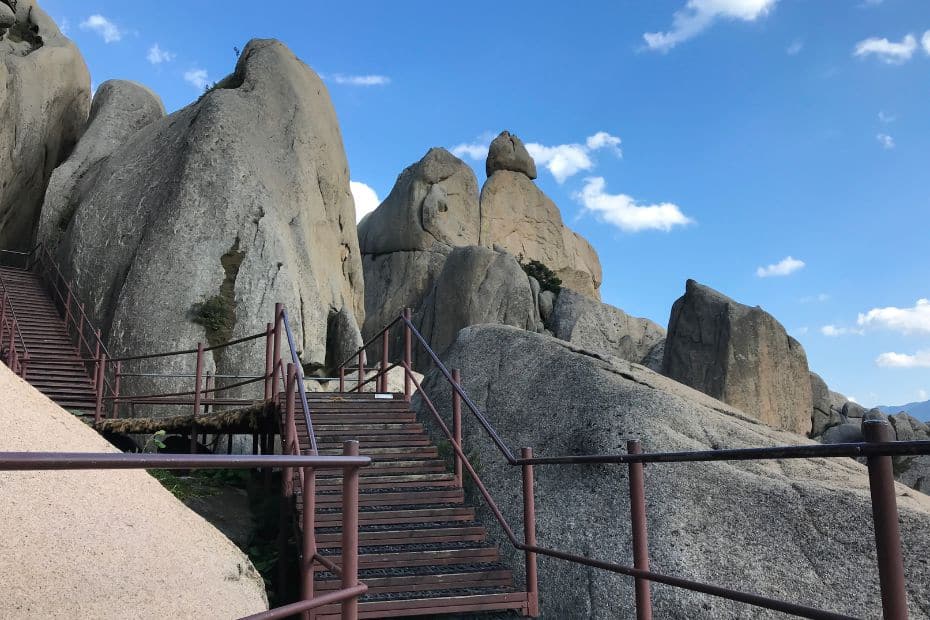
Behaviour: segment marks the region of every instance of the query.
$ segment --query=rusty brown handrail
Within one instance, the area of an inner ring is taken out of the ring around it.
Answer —
[[[839,457],[867,457],[884,616],[886,620],[907,619],[906,596],[891,456],[930,454],[930,441],[895,442],[888,422],[868,421],[863,427],[867,442],[828,445],[780,446],[775,447],[673,452],[643,453],[638,439],[628,442],[628,454],[571,455],[534,458],[530,448],[522,448],[520,459],[516,457],[483,414],[462,388],[458,370],[449,371],[412,323],[409,308],[404,313],[379,334],[387,345],[387,329],[401,321],[405,334],[402,366],[405,370],[405,398],[410,399],[413,386],[451,444],[455,455],[456,480],[461,483],[463,469],[467,471],[512,547],[527,553],[527,597],[534,598],[537,592],[535,555],[539,554],[629,576],[635,579],[637,618],[643,620],[653,617],[648,583],[653,581],[806,618],[837,620],[849,620],[851,616],[649,571],[643,472],[643,463],[667,463]],[[537,545],[535,539],[535,516],[533,492],[533,465],[578,465],[595,464],[626,464],[630,469],[631,521],[633,527],[634,567],[603,561]],[[462,401],[466,404],[509,464],[523,468],[524,542],[519,540],[462,449],[460,407]],[[415,338],[451,386],[453,399],[453,431],[449,428],[413,373],[411,343]],[[382,369],[387,368],[387,350],[382,352]],[[340,378],[344,373],[344,366],[355,358],[354,354],[340,369]],[[344,392],[344,380],[339,387]]]
[[[367,592],[367,585],[358,582],[358,474],[359,468],[369,466],[372,460],[368,457],[358,456],[358,442],[345,442],[343,456],[291,455],[190,455],[44,452],[0,452],[0,471],[75,470],[176,469],[247,469],[276,467],[297,468],[314,472],[318,469],[344,469],[343,513],[348,524],[348,530],[344,525],[342,541],[343,572],[341,590],[314,597],[312,589],[301,591],[303,600],[246,617],[264,620],[286,617],[329,604],[341,603],[343,619],[356,620],[358,616],[358,597]],[[306,566],[302,566],[302,583],[307,581]],[[309,577],[311,584],[313,578],[311,566]]]
[[[13,372],[26,379],[29,361],[32,359],[24,340],[16,313],[9,295],[2,275],[0,275],[0,340],[5,329],[9,329],[8,352],[9,357],[7,363]],[[17,339],[19,343],[19,350],[17,350],[16,343]],[[0,341],[0,350],[4,343]]]

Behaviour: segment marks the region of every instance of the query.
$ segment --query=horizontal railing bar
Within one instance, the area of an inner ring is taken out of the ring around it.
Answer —
[[[197,354],[198,348],[181,350],[131,356],[108,358],[108,362],[127,361],[141,360],[191,354]],[[203,348],[204,352],[225,348],[234,345],[264,337],[267,335],[262,332],[213,346]],[[90,358],[83,361],[96,361],[94,358]]]
[[[765,448],[727,449],[704,451],[664,452],[633,454],[612,454],[522,458],[516,460],[514,465],[581,464],[617,464],[728,461],[814,458],[925,455],[930,455],[930,440],[877,443],[865,443],[822,444],[795,446],[781,446]]]
[[[354,468],[368,466],[372,460],[368,457],[360,456],[249,455],[175,454],[144,454],[66,452],[0,452],[0,469],[9,471],[117,469],[247,469],[269,467],[311,467],[319,469]]]
[[[350,362],[357,357],[359,353],[364,351],[387,331],[400,321],[401,321],[403,317],[397,317],[383,328],[375,335],[367,341],[348,358],[336,366],[336,368],[345,367]]]
[[[213,388],[180,392],[161,394],[152,394],[136,396],[107,396],[103,398],[110,400],[117,399],[124,401],[129,401],[134,398],[143,399],[162,397],[169,397],[194,395],[198,392],[202,394],[227,390],[258,382],[264,380],[265,376],[258,376],[260,377]]]
[[[591,559],[551,549],[519,543],[516,545],[520,550],[527,551],[592,567],[702,593],[749,604],[754,606],[787,613],[797,616],[817,620],[856,620],[856,617],[822,610],[753,594],[644,570],[618,564]]]
[[[242,618],[241,620],[270,620],[290,617],[304,611],[330,604],[338,603],[363,594],[368,590],[367,586],[361,583],[353,587],[332,592],[307,600],[294,603]]]
[[[179,373],[171,374],[149,373],[131,373],[121,372],[120,377],[137,377],[160,378],[185,378],[196,377],[197,375],[193,373]],[[247,375],[225,374],[212,374],[211,377],[219,379],[220,378],[233,378],[264,379],[266,375]]]
[[[328,570],[341,577],[342,572],[340,567],[332,561],[318,553],[314,555],[313,559],[318,562],[322,565]]]
[[[357,392],[361,393],[360,388],[361,388],[370,383],[377,380],[386,373],[395,368],[401,366],[400,362],[391,365],[384,371],[378,370],[378,366],[373,367],[371,370],[376,371],[375,375],[367,379],[360,384],[356,385],[353,389],[347,391],[346,393],[350,393]]]

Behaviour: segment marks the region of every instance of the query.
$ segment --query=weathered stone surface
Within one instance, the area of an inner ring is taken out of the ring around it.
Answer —
[[[808,365],[803,347],[789,335],[781,324],[760,308],[746,306],[692,280],[687,280],[685,295],[676,301],[671,312],[663,362],[663,374],[741,409],[773,427],[801,434],[810,433],[813,404]]]
[[[490,144],[488,156],[486,160],[486,176],[491,177],[496,171],[505,170],[524,174],[530,179],[536,179],[537,173],[535,162],[528,152],[523,142],[515,135],[511,134],[507,131],[503,131]]]
[[[843,423],[843,418],[840,412],[833,407],[833,400],[830,392],[826,384],[820,376],[811,371],[810,376],[813,404],[811,437],[817,437],[823,434],[830,427]]]
[[[665,329],[648,319],[633,317],[619,309],[563,287],[557,298],[549,326],[555,336],[584,349],[638,363],[645,357],[656,344],[665,338]]]
[[[91,187],[95,181],[99,165],[115,150],[124,144],[141,128],[165,116],[165,110],[160,98],[145,86],[134,82],[121,80],[109,80],[100,85],[95,94],[87,126],[77,145],[67,160],[54,170],[48,184],[38,226],[37,239],[53,247],[57,246],[62,232],[67,229],[76,206],[71,201],[80,198],[84,192],[82,188]]]
[[[648,466],[645,472],[652,570],[780,598],[797,600],[857,617],[880,616],[880,603],[871,588],[850,588],[850,574],[862,583],[877,583],[874,543],[870,530],[843,524],[871,522],[867,471],[849,458]],[[507,327],[482,325],[463,330],[444,358],[446,364],[463,370],[464,387],[510,447],[533,446],[537,456],[623,453],[626,439],[641,438],[646,452],[752,447],[812,443],[804,438],[768,427],[729,406],[635,364],[597,359],[559,340]],[[625,466],[544,466],[536,469],[536,514],[539,545],[627,564],[632,557]],[[635,618],[632,579],[539,556],[543,618]],[[923,561],[930,518],[930,500],[899,487],[898,496],[912,618],[930,618],[930,567]],[[464,443],[480,465],[480,475],[519,537],[522,520],[520,468],[509,466],[479,426],[466,419]],[[657,585],[652,590],[656,618],[766,618],[775,617],[739,604]],[[423,387],[447,418],[451,415],[448,384],[432,371]],[[493,528],[506,560],[521,573],[524,560]],[[486,524],[495,522],[472,486],[471,492]]]
[[[556,294],[549,290],[540,292],[538,299],[539,311],[541,318],[544,322],[548,322],[550,318],[555,305]]]
[[[842,394],[831,390],[830,395],[831,408],[841,413],[844,405],[849,402],[849,398]]]
[[[58,251],[67,272],[73,275],[79,295],[90,303],[90,317],[103,328],[113,354],[185,349],[195,342],[216,340],[220,335],[195,322],[198,304],[213,299],[232,324],[230,338],[263,331],[277,300],[287,305],[302,363],[309,367],[324,365],[327,355],[354,339],[360,345],[360,333],[355,324],[364,318],[362,273],[346,159],[336,118],[326,88],[318,76],[282,44],[272,40],[252,40],[243,50],[234,73],[188,107],[142,128],[99,165],[94,183],[72,198],[76,210]],[[205,370],[247,375],[264,366],[264,342],[255,341],[208,356]],[[166,357],[162,371],[190,371],[188,359]]]
[[[422,334],[439,355],[454,341],[458,331],[466,326],[487,323],[509,325],[534,332],[540,322],[529,279],[514,257],[503,251],[476,246],[453,249],[447,259],[433,289],[424,301],[423,305],[415,320]]]
[[[358,229],[361,251],[365,254],[382,254],[392,252],[436,249],[438,245],[447,249],[452,247],[477,244],[479,237],[479,214],[477,181],[472,168],[443,148],[433,148],[420,160],[403,171],[388,196],[381,205],[361,222]]]
[[[522,257],[524,261],[537,260],[552,270],[562,280],[563,285],[593,298],[599,298],[598,291],[602,278],[601,267],[597,254],[587,241],[564,225],[558,207],[524,173],[499,170],[492,174],[482,188],[480,200],[481,215],[480,244],[489,247],[499,245],[515,256]]]
[[[665,342],[665,338],[663,338],[655,344],[643,358],[640,363],[654,372],[661,373],[664,358]]]
[[[856,402],[848,401],[843,405],[842,412],[843,416],[848,419],[855,418],[861,420],[867,412],[867,410]]]
[[[862,442],[864,438],[862,433],[860,421],[839,424],[826,429],[821,438],[822,443],[828,444]]]
[[[140,470],[117,471],[0,472],[0,567],[5,595],[0,600],[0,618],[239,618],[268,608],[263,580],[246,556],[209,523],[186,507],[151,476]],[[115,448],[82,421],[56,405],[0,364],[0,415],[7,425],[0,438],[0,451],[27,451],[118,452]]]
[[[46,187],[53,170],[69,153],[83,130],[90,105],[90,77],[82,57],[75,45],[60,32],[54,23],[34,0],[20,0],[13,4],[15,11],[4,5],[5,22],[10,22],[10,13],[15,13],[14,22],[7,27],[0,23],[0,116],[3,120],[0,130],[0,247],[25,249],[31,247]]]

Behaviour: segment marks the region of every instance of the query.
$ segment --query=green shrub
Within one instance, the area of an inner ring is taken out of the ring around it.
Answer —
[[[523,258],[521,254],[520,260],[520,264],[527,275],[536,279],[540,286],[540,289],[544,291],[550,291],[557,295],[560,291],[562,282],[555,274],[552,270],[542,263],[536,260],[531,260],[528,262],[523,262]]]
[[[209,342],[213,345],[229,341],[235,320],[234,307],[224,295],[217,295],[205,301],[194,304],[191,309],[191,320],[205,327]]]

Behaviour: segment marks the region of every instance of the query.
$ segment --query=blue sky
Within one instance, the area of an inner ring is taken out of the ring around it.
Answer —
[[[543,161],[538,184],[559,204],[565,221],[595,245],[604,268],[603,300],[666,325],[670,308],[690,276],[744,303],[768,309],[805,346],[811,367],[832,387],[868,405],[926,400],[930,391],[930,305],[918,301],[930,297],[930,176],[927,172],[930,130],[930,4],[924,0],[628,0],[570,5],[549,2],[391,3],[266,2],[259,11],[248,2],[73,2],[46,0],[41,5],[81,47],[95,84],[113,78],[136,79],[158,92],[170,112],[184,106],[235,66],[234,50],[254,37],[278,37],[327,81],[340,121],[353,180],[386,197],[398,173],[433,146],[456,147],[484,182],[483,159],[468,158],[503,128],[520,135]]]

